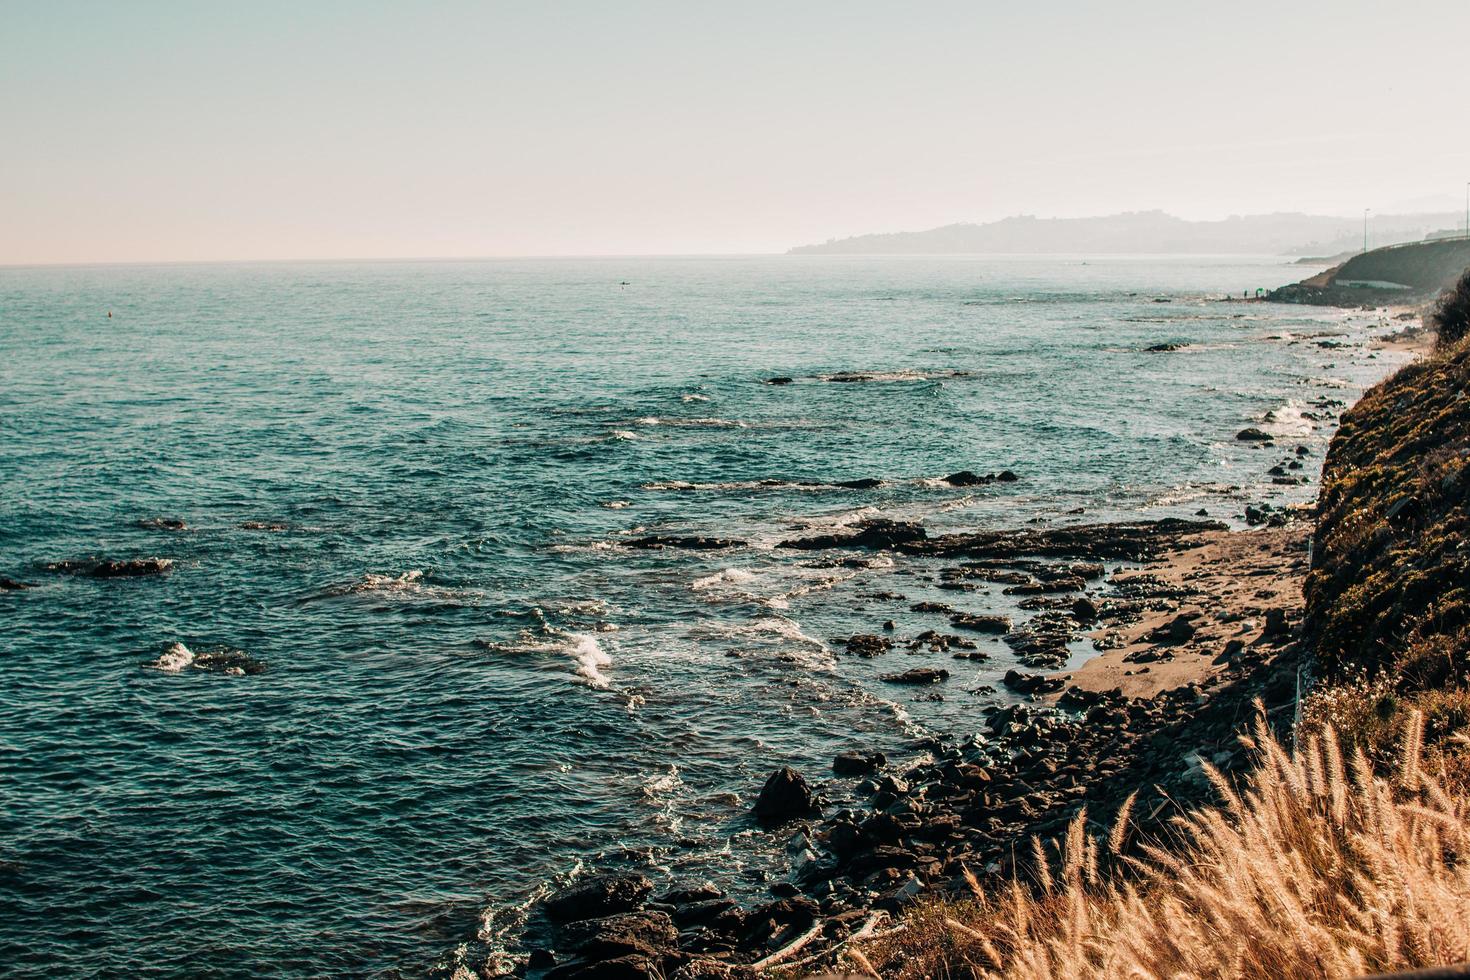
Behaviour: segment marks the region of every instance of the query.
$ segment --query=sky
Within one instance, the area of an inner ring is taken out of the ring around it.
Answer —
[[[614,2],[357,2],[0,0],[0,264],[267,259],[772,252],[828,238],[1029,214],[1060,218],[1159,208],[1190,219],[1291,210],[1331,214],[1461,208],[1470,171],[1470,4],[1463,0],[1204,2],[1196,0],[1082,0]]]

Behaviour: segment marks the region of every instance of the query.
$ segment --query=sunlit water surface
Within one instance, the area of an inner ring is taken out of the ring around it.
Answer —
[[[0,574],[37,587],[0,593],[0,956],[9,975],[352,975],[421,970],[478,928],[488,937],[517,928],[520,905],[553,878],[599,860],[758,894],[783,871],[780,845],[744,817],[761,779],[782,762],[819,777],[836,751],[860,746],[902,755],[924,734],[972,730],[1011,654],[987,637],[991,662],[958,667],[943,654],[850,659],[831,640],[895,619],[900,638],[945,622],[907,609],[927,597],[983,612],[1016,612],[1008,596],[935,592],[929,563],[900,557],[872,568],[813,567],[813,555],[772,549],[782,539],[879,515],[973,528],[1208,511],[1233,521],[1247,502],[1308,500],[1314,489],[1271,486],[1265,471],[1277,457],[1233,439],[1237,429],[1263,420],[1319,458],[1330,430],[1301,417],[1324,399],[1348,401],[1391,365],[1363,348],[1326,348],[1302,336],[1364,329],[1374,316],[1217,300],[1301,276],[1278,260],[758,258],[0,269]],[[268,667],[250,676],[150,667],[170,644],[242,650]],[[100,556],[171,558],[168,576],[100,580],[45,571],[47,562]],[[723,552],[632,551],[617,544],[632,533],[710,534],[749,542]],[[956,671],[937,702],[877,680],[878,673],[931,661]],[[1019,482],[958,490],[934,478],[1009,468]],[[881,478],[870,490],[792,485]],[[867,382],[821,381],[835,372],[868,372]]]

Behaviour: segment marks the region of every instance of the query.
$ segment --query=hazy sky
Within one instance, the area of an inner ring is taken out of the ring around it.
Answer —
[[[965,2],[418,2],[195,2],[0,0],[0,263],[118,260],[774,251],[830,237],[1031,213],[1059,217],[1158,207],[1190,218],[1284,210],[1353,214],[1421,205],[1453,210],[1470,180],[1470,2],[1463,0],[1202,3],[1195,0],[969,0]]]

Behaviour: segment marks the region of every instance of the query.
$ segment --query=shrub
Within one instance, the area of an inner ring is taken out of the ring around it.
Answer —
[[[1225,804],[1176,817],[1177,842],[1167,848],[1145,842],[1128,855],[1126,815],[1105,840],[1090,837],[1080,816],[1056,851],[1060,866],[1038,845],[1033,884],[1014,881],[995,894],[972,882],[973,900],[928,905],[910,916],[902,928],[846,952],[848,965],[886,977],[1126,978],[1186,976],[1200,978],[1348,978],[1370,973],[1450,964],[1470,959],[1470,863],[1462,859],[1470,845],[1470,800],[1446,790],[1436,777],[1441,757],[1425,755],[1422,717],[1415,712],[1400,729],[1397,767],[1391,777],[1378,777],[1362,752],[1344,753],[1330,728],[1290,753],[1273,739],[1263,721],[1256,729],[1257,764],[1243,790],[1206,768]]]
[[[1436,301],[1430,319],[1437,332],[1436,347],[1442,350],[1455,345],[1470,332],[1470,270],[1467,270],[1455,284],[1442,292]]]

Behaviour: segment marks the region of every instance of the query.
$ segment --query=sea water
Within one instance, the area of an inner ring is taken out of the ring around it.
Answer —
[[[975,730],[1013,656],[998,639],[975,637],[992,659],[974,664],[935,654],[849,658],[836,640],[894,619],[898,639],[947,622],[908,610],[924,598],[1025,619],[1008,596],[935,592],[933,562],[896,556],[848,563],[775,545],[880,515],[952,530],[1207,513],[1238,525],[1245,503],[1309,501],[1315,485],[1277,486],[1266,471],[1301,444],[1314,478],[1335,412],[1393,365],[1361,341],[1390,328],[1381,315],[1224,300],[1301,277],[1275,258],[760,258],[0,268],[0,576],[35,587],[0,593],[0,960],[8,975],[318,976],[421,972],[467,938],[510,942],[536,894],[588,866],[631,867],[663,880],[710,879],[738,896],[758,896],[786,872],[782,840],[746,817],[763,777],[784,763],[820,779],[843,748],[915,754],[917,740]],[[47,570],[57,560],[167,558],[164,575],[101,579]],[[732,538],[744,544],[717,551],[627,549],[621,542],[646,534]],[[956,675],[934,691],[891,686],[878,675],[928,663]],[[1017,482],[955,488],[946,474],[1008,470]],[[1277,451],[1234,439],[1249,424],[1277,433]]]

